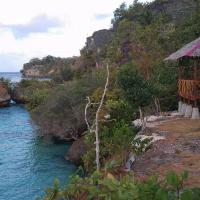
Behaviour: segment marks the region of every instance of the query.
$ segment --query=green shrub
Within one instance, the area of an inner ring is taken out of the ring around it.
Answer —
[[[111,117],[111,119],[115,119],[117,121],[123,120],[127,122],[127,123],[131,122],[131,121],[133,118],[133,114],[134,110],[133,109],[128,102],[126,102],[122,100],[108,100],[106,103],[106,107]]]
[[[127,154],[131,151],[132,145],[131,147],[131,143],[136,133],[135,130],[123,121],[119,121],[119,122],[112,124],[112,123],[106,126],[101,125],[99,137],[100,135],[100,159],[103,165],[107,159],[108,159],[116,156],[119,160],[120,163],[124,163],[127,157]],[[84,168],[89,172],[90,172],[94,171],[95,167],[95,148],[94,141],[95,143],[95,138],[93,134],[87,134],[85,138],[86,138],[86,142],[90,149],[84,157],[83,159],[84,163]]]
[[[136,66],[129,64],[130,65],[126,65],[121,68],[118,73],[118,84],[120,88],[121,88],[125,98],[126,98],[129,103],[133,105],[134,105],[137,109],[140,105],[141,107],[149,105],[152,99],[151,89],[150,85],[141,75],[136,69]]]
[[[192,188],[190,189],[183,186],[184,181],[187,179],[187,172],[183,172],[180,176],[173,172],[169,172],[166,176],[164,180],[160,181],[157,177],[150,177],[147,181],[143,182],[139,182],[135,180],[132,173],[128,174],[117,179],[114,176],[105,174],[101,172],[94,172],[91,176],[82,178],[76,175],[72,177],[71,181],[67,186],[63,188],[58,190],[57,185],[55,182],[53,188],[48,189],[46,195],[42,200],[60,200],[58,199],[69,200],[75,199],[100,200],[198,200],[200,197],[200,188]]]
[[[30,110],[34,111],[35,107],[36,108],[43,103],[48,96],[49,92],[49,89],[35,89],[37,90],[33,90],[33,92],[29,95],[28,100],[29,103],[27,104],[27,108]]]
[[[95,89],[103,84],[103,79],[99,78],[94,74],[81,79],[66,82],[66,83],[55,86],[50,92],[47,99],[46,97],[43,102],[32,112],[32,118],[40,128],[40,133],[42,136],[53,137],[57,137],[63,139],[67,138],[78,137],[86,130],[85,117],[85,113],[84,113],[86,102],[86,97],[91,95]],[[44,93],[42,93],[42,98],[44,97]]]

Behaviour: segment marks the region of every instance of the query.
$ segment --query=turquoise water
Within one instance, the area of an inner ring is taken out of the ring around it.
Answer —
[[[0,109],[0,200],[33,200],[42,195],[44,190],[47,186],[51,186],[54,179],[57,176],[60,180],[62,185],[67,183],[70,174],[71,174],[75,171],[75,167],[70,163],[64,160],[64,156],[68,149],[69,145],[65,144],[53,144],[49,142],[46,142],[36,137],[35,129],[34,125],[30,122],[30,118],[29,114],[23,106],[13,105],[10,107]]]

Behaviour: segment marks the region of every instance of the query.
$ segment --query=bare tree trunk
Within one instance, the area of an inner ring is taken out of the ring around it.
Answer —
[[[143,115],[142,109],[139,105],[140,118],[142,125],[142,131],[144,131],[146,127],[146,123]]]
[[[156,109],[156,115],[160,114],[159,113],[159,107],[157,102],[157,98],[155,96],[154,101],[154,102]]]
[[[159,114],[163,114],[162,113],[160,102],[159,98],[157,98],[157,101],[159,110]]]
[[[107,77],[103,93],[101,99],[100,103],[91,103],[90,99],[91,98],[87,97],[88,103],[86,104],[85,111],[85,121],[87,126],[90,133],[95,133],[95,137],[96,139],[95,143],[96,147],[96,163],[97,171],[101,170],[100,169],[100,151],[99,144],[100,146],[99,133],[99,114],[103,105],[104,101],[108,86],[110,73],[109,72],[109,67],[107,63]],[[93,126],[90,126],[88,121],[87,118],[87,110],[91,105],[95,105],[93,104],[99,104],[98,108],[96,113],[95,122]]]
[[[101,170],[100,169],[100,165],[99,156],[100,153],[99,146],[100,141],[99,140],[99,114],[101,109],[104,102],[105,96],[106,94],[109,81],[109,68],[107,63],[107,77],[106,82],[102,96],[99,107],[98,108],[96,114],[96,127],[95,131],[96,139],[96,159],[97,171]]]
[[[156,114],[160,115],[161,113],[161,109],[160,102],[159,98],[155,97],[154,99],[154,103],[156,108]]]

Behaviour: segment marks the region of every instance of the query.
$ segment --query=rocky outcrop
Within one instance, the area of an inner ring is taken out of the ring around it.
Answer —
[[[150,137],[155,133],[160,137],[165,139],[155,141],[152,145],[150,149],[136,157],[136,159],[132,166],[132,170],[133,170],[136,177],[143,180],[158,173],[160,177],[165,177],[166,173],[170,171],[174,171],[178,173],[182,172],[186,169],[189,173],[189,181],[186,183],[192,186],[200,186],[200,162],[198,162],[200,159],[200,120],[191,120],[186,118],[178,117],[174,117],[169,120],[169,117],[163,121],[157,121],[148,123],[149,130],[145,134]],[[151,123],[151,129],[150,125]]]
[[[66,159],[77,165],[83,164],[82,163],[82,158],[86,153],[88,149],[88,148],[84,141],[84,137],[82,137],[82,138],[74,142],[70,148],[66,156]]]
[[[86,49],[92,50],[95,49],[98,51],[102,51],[100,50],[105,47],[111,40],[112,38],[112,34],[113,34],[111,30],[110,30],[105,29],[101,30],[94,32],[92,36],[88,37],[86,43]]]
[[[2,82],[0,82],[0,107],[4,107],[9,105],[11,98],[11,97],[8,92],[8,90]]]
[[[22,70],[22,73],[24,77],[37,77],[42,76],[40,74],[41,68],[42,70],[43,65],[36,65],[29,68],[25,68],[27,69]]]
[[[67,66],[74,68],[73,67],[73,66],[77,59],[77,57],[68,58],[64,58],[49,56],[47,56],[41,59],[36,58],[32,59],[27,63],[24,64],[22,69],[21,72],[24,78],[50,78],[54,76],[59,75],[64,67]]]
[[[18,85],[16,85],[13,89],[11,93],[11,97],[14,102],[15,100],[15,102],[20,104],[24,104],[28,102],[28,100],[25,94],[25,91],[23,90],[26,90]]]

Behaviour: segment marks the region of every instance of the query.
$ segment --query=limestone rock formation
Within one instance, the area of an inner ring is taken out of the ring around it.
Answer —
[[[66,159],[77,165],[80,165],[82,162],[82,158],[86,153],[88,149],[88,148],[84,141],[84,138],[83,137],[73,143],[68,152],[66,156]]]
[[[23,90],[26,90],[18,85],[16,85],[13,89],[11,95],[12,100],[16,102],[17,103],[24,104],[28,102],[28,101],[25,95],[25,91]]]
[[[88,37],[86,43],[86,48],[91,50],[96,49],[99,51],[107,45],[105,44],[107,44],[111,41],[112,37],[112,31],[110,30],[104,29],[102,30],[101,30],[94,32],[92,36]]]
[[[8,90],[2,82],[0,82],[0,107],[4,107],[9,105],[11,98],[11,97],[8,92]]]
[[[22,69],[21,72],[24,78],[50,78],[57,75],[61,75],[60,74],[63,68],[67,66],[72,67],[76,61],[77,57],[66,58],[54,57],[49,55],[41,59],[35,58],[31,59],[29,62],[24,64]]]

